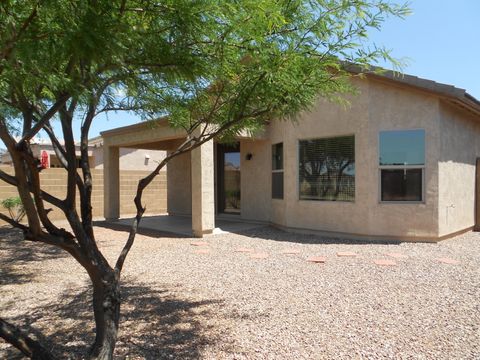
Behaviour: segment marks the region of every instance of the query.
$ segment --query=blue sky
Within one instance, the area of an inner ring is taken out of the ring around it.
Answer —
[[[480,100],[480,0],[414,0],[409,3],[413,13],[404,20],[396,19],[387,19],[381,32],[372,32],[370,38],[378,44],[385,45],[388,49],[392,49],[393,56],[397,58],[409,57],[409,64],[403,71],[408,74],[417,76],[465,89],[476,98]]]

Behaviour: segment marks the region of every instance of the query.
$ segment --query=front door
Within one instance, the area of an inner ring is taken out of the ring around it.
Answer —
[[[241,199],[240,152],[240,147],[239,143],[231,145],[221,144],[217,144],[217,189],[218,213],[225,213],[240,214],[241,206]]]

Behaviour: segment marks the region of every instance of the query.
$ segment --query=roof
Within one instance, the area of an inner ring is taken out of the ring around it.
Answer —
[[[359,74],[362,73],[369,77],[381,80],[393,81],[394,82],[421,90],[432,93],[455,105],[459,106],[479,116],[480,116],[480,101],[470,94],[464,89],[453,86],[454,85],[445,84],[422,78],[415,76],[371,66],[370,70],[366,70],[357,65],[346,65],[346,70],[350,72]]]
[[[367,69],[355,64],[345,64],[344,67],[348,72],[355,74],[364,74],[368,77],[382,81],[389,81],[410,87],[436,95],[458,107],[462,108],[480,117],[480,101],[470,94],[464,89],[415,76],[373,66]],[[113,135],[127,133],[136,130],[146,129],[148,125],[146,121],[131,125],[112,129],[101,132],[100,136],[93,138],[89,140],[89,145],[96,146],[103,146],[103,137]],[[168,117],[163,117],[154,121],[158,124],[164,124]]]
[[[99,147],[103,146],[103,140],[102,136],[98,136],[88,139],[88,145],[91,146],[95,147]]]
[[[34,136],[30,141],[31,146],[32,145],[45,146],[52,146],[52,143],[50,139],[43,138],[38,136]],[[65,145],[65,141],[62,139],[58,139],[58,141],[61,145]],[[77,146],[80,146],[80,142],[76,140],[74,140],[74,144]],[[13,138],[17,141],[18,141],[22,138],[19,136],[17,136]]]
[[[125,126],[111,129],[100,132],[100,137],[121,134],[125,133],[129,133],[135,130],[149,129],[153,126],[161,125],[165,125],[167,118],[165,116],[155,120],[143,121],[130,125]],[[91,140],[96,139],[92,138]]]

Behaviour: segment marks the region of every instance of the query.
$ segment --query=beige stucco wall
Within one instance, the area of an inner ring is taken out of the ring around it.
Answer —
[[[168,186],[167,203],[167,210],[170,215],[184,215],[191,214],[192,208],[191,183],[191,153],[185,153],[178,156],[169,161],[167,165],[167,182]]]
[[[240,142],[241,164],[241,219],[263,221],[271,221],[271,208],[272,204],[271,193],[271,144],[267,141],[261,141],[244,140]],[[251,160],[246,159],[248,153],[252,154]]]
[[[440,110],[441,153],[439,168],[439,235],[443,236],[474,226],[475,186],[475,170],[476,158],[480,156],[480,122],[478,118],[474,118],[470,113],[455,108],[445,103],[441,103]]]
[[[433,238],[438,236],[438,157],[440,144],[439,137],[439,102],[436,97],[402,87],[398,87],[371,80],[356,81],[360,94],[350,97],[351,105],[347,108],[321,99],[312,111],[301,115],[298,123],[284,122],[275,122],[270,125],[266,133],[269,140],[263,149],[262,163],[258,162],[251,170],[242,166],[242,218],[255,218],[256,214],[267,212],[272,223],[291,228],[304,229],[364,235],[396,237],[418,237]],[[355,135],[356,176],[356,194],[354,202],[338,202],[298,200],[298,140],[303,139],[349,135]],[[426,187],[425,202],[421,204],[380,204],[379,199],[378,137],[379,130],[413,129],[424,128],[426,132],[426,164],[425,177]],[[271,175],[257,176],[250,173],[261,168],[271,171],[271,143],[284,142],[284,200],[271,200]],[[268,182],[268,188],[255,190],[263,182]],[[244,177],[258,180],[250,182],[243,182]],[[249,205],[246,196],[250,197]]]
[[[130,148],[120,148],[119,161],[120,170],[153,171],[161,160],[165,159],[166,152],[161,150],[131,149]],[[103,147],[94,147],[92,152],[94,163],[94,168],[99,169],[103,169]],[[146,156],[150,156],[147,162],[146,160]]]
[[[443,103],[437,96],[390,82],[368,79],[354,81],[360,93],[349,97],[350,106],[344,106],[320,100],[310,112],[301,114],[298,122],[272,122],[266,129],[261,139],[244,139],[240,140],[241,162],[241,219],[263,221],[292,229],[391,238],[418,240],[431,240],[473,226],[474,161],[480,154],[480,123],[470,115]],[[343,202],[298,200],[298,141],[304,139],[340,136],[355,135],[355,202]],[[380,203],[378,151],[379,132],[383,130],[402,130],[407,129],[424,129],[426,152],[424,203]],[[191,154],[184,154],[171,161],[167,167],[168,190],[168,212],[172,214],[191,214]],[[271,145],[282,141],[284,145],[284,200],[271,199]],[[250,161],[246,159],[249,153],[253,155]]]

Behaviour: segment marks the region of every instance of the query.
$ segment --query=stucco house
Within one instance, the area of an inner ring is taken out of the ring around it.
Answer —
[[[335,236],[375,239],[392,239],[414,241],[437,241],[480,226],[480,102],[462,89],[411,76],[387,72],[382,74],[371,73],[362,78],[351,77],[359,93],[349,97],[350,106],[346,107],[320,99],[312,111],[301,114],[298,123],[272,121],[259,135],[240,137],[235,145],[226,145],[212,141],[174,159],[167,166],[168,214],[191,216],[193,235],[200,236],[212,232],[217,217],[267,223],[291,231],[312,232]],[[105,192],[105,217],[112,220],[119,217],[118,161],[120,148],[147,149],[170,151],[186,136],[181,131],[170,128],[165,120],[159,120],[154,127],[143,123],[104,132]]]
[[[164,159],[166,154],[165,151],[140,149],[121,148],[119,156],[120,165],[120,170],[129,170],[152,171],[157,167],[158,163]],[[100,135],[99,136],[89,139],[89,146],[92,150],[92,167],[96,169],[103,169],[103,139]]]

